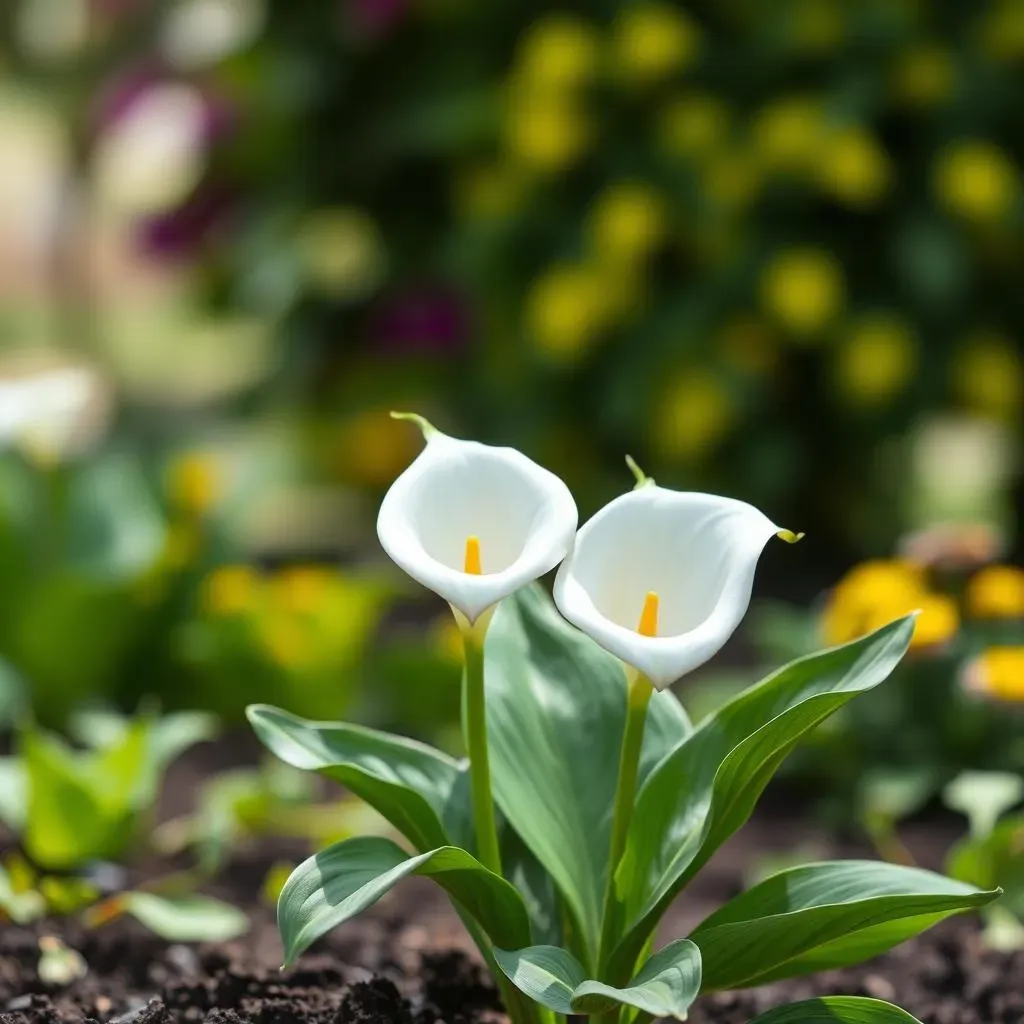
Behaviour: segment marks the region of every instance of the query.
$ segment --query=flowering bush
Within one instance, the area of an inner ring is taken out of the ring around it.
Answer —
[[[723,842],[744,823],[778,765],[806,734],[857,695],[874,688],[893,670],[910,644],[915,620],[906,616],[857,641],[793,662],[738,696],[695,727],[667,685],[714,655],[744,616],[760,551],[774,535],[796,540],[749,505],[729,499],[664,490],[637,470],[637,489],[610,503],[575,535],[576,505],[562,482],[515,451],[448,439],[425,424],[426,450],[388,492],[377,523],[382,542],[398,563],[450,601],[465,640],[464,723],[468,761],[458,761],[407,739],[340,723],[310,722],[264,704],[250,707],[249,718],[262,741],[287,763],[335,778],[372,805],[397,828],[413,849],[373,836],[332,844],[296,868],[280,894],[278,917],[287,962],[411,875],[429,877],[446,890],[498,981],[510,1016],[519,1023],[614,1011],[623,1022],[663,1015],[683,1019],[700,992],[739,987],[855,962],[884,950],[950,914],[985,905],[999,895],[914,868],[860,861],[806,865],[771,877],[718,909],[685,938],[653,953],[654,930],[669,907]],[[906,1022],[903,1012],[874,1000],[826,1002],[830,1020]],[[528,583],[564,558],[554,587],[558,611],[540,588]],[[820,1005],[772,1011],[764,1020],[812,1020]]]

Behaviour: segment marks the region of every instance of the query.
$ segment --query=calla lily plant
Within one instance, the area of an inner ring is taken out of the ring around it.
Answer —
[[[757,559],[771,538],[799,539],[739,500],[661,489],[636,469],[637,487],[600,511],[576,534],[576,507],[564,483],[516,451],[447,438],[422,421],[426,449],[392,487],[382,505],[377,529],[384,548],[404,570],[451,603],[465,642],[465,761],[411,740],[349,724],[308,721],[267,705],[250,706],[249,718],[262,742],[287,763],[331,776],[375,808],[405,837],[407,848],[381,836],[350,839],[324,849],[297,867],[279,896],[278,923],[289,964],[321,935],[366,909],[408,875],[428,876],[445,889],[495,977],[513,1024],[560,1024],[571,1016],[603,1015],[621,1024],[671,1017],[682,1020],[701,993],[747,986],[854,963],[883,951],[949,915],[985,905],[999,894],[914,868],[864,861],[811,864],[781,872],[725,904],[688,934],[654,951],[655,933],[664,914],[720,845],[743,825],[778,765],[807,733],[853,698],[879,685],[903,657],[914,628],[910,615],[852,643],[794,661],[739,695],[695,726],[668,685],[713,657],[738,626],[748,606]],[[760,1024],[826,1020],[864,1024],[908,1024],[909,1014],[878,1000],[840,997],[777,1008],[757,1019]],[[535,580],[559,564],[553,602]]]

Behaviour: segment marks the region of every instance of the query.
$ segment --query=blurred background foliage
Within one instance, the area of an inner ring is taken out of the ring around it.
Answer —
[[[236,718],[249,700],[273,701],[306,716],[353,715],[426,735],[451,726],[458,706],[458,648],[441,612],[383,562],[372,530],[377,501],[421,443],[388,409],[413,407],[455,434],[518,446],[567,479],[585,516],[630,485],[621,457],[628,451],[663,484],[741,496],[808,537],[798,548],[766,555],[759,592],[806,604],[858,561],[904,555],[930,571],[951,551],[971,547],[970,566],[1020,562],[1021,430],[1024,415],[1024,0],[948,4],[923,0],[730,0],[483,4],[462,0],[9,0],[0,10],[0,533],[0,714],[29,698],[40,718],[58,723],[78,702],[110,698],[130,708],[145,694]],[[829,611],[788,617],[803,645],[838,635]],[[958,634],[960,612],[936,602],[929,618],[943,642]],[[874,591],[872,615],[902,613],[903,589]],[[999,641],[1017,652],[1022,603]],[[944,577],[928,587],[959,602],[958,586]],[[744,657],[761,659],[756,617]],[[775,616],[773,651],[791,638]]]

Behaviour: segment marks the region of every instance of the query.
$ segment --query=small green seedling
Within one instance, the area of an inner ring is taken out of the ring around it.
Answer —
[[[1012,813],[1024,800],[1024,778],[1010,773],[984,772],[965,772],[949,784],[942,794],[947,806],[964,814],[969,821],[969,834],[950,851],[946,867],[951,876],[973,885],[1005,889],[1005,898],[998,904],[983,909],[986,942],[994,949],[1011,950],[1024,948],[1024,809]]]
[[[140,844],[152,827],[151,815],[164,771],[181,751],[214,734],[214,719],[202,713],[179,713],[160,717],[146,712],[131,720],[110,712],[87,712],[72,718],[72,732],[82,745],[74,748],[60,737],[28,724],[17,734],[17,754],[0,760],[0,818],[19,838],[24,855],[9,855],[0,866],[0,916],[22,923],[45,916],[83,912],[87,923],[95,926],[127,913],[162,936],[180,941],[228,937],[244,931],[248,922],[238,910],[218,901],[192,894],[188,873],[174,875],[160,883],[161,891],[107,891],[94,865],[120,859]]]
[[[570,1015],[615,1014],[623,1024],[662,1015],[683,1019],[697,996],[851,964],[876,955],[948,915],[987,905],[999,894],[993,884],[980,887],[907,866],[863,861],[810,864],[777,873],[721,907],[684,938],[653,952],[654,935],[664,914],[721,845],[746,821],[777,766],[807,733],[854,697],[881,684],[905,653],[914,623],[909,617],[845,646],[797,660],[734,698],[694,727],[670,690],[653,693],[646,711],[633,812],[621,858],[608,862],[626,714],[626,677],[621,663],[561,619],[542,589],[530,586],[502,602],[489,628],[484,655],[490,771],[500,820],[500,874],[479,862],[468,765],[417,742],[356,726],[306,721],[267,705],[250,707],[249,718],[261,740],[285,762],[335,778],[372,805],[403,834],[411,850],[383,838],[356,838],[330,846],[296,868],[279,898],[279,924],[289,964],[320,936],[370,906],[406,876],[427,876],[445,888],[500,982],[509,1012],[516,1022],[566,1020]],[[760,1024],[821,1020],[894,1024],[913,1020],[897,1008],[868,1000],[837,999],[771,1011]]]

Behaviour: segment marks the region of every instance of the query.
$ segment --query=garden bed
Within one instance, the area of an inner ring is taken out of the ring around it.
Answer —
[[[5,1024],[60,1024],[87,1019],[138,1024],[275,1024],[294,1021],[321,1024],[434,1024],[438,1022],[473,1024],[499,1019],[496,993],[480,969],[457,919],[430,883],[410,880],[366,915],[337,930],[285,972],[278,971],[281,953],[272,910],[257,894],[269,865],[298,851],[267,840],[240,851],[217,893],[247,908],[254,925],[247,936],[227,943],[192,946],[169,944],[149,935],[134,921],[122,920],[90,933],[74,922],[41,923],[30,928],[7,925],[0,932],[0,1023]],[[984,949],[975,920],[960,917],[864,966],[780,983],[750,992],[717,994],[700,1000],[690,1019],[696,1024],[742,1024],[775,1003],[828,994],[868,995],[897,1002],[928,1024],[1020,1024],[1024,1019],[1024,953],[1000,954]],[[776,813],[760,815],[728,846],[668,922],[667,935],[679,934],[740,887],[755,858],[813,843],[823,854],[865,852],[816,839],[814,828]],[[89,972],[63,989],[41,984],[37,974],[40,935],[56,935],[83,956]],[[932,825],[911,831],[909,845],[924,864],[934,863],[953,833],[947,827]]]

